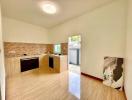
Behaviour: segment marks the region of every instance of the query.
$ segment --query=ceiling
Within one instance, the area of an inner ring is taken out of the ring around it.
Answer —
[[[49,0],[55,2],[59,7],[59,12],[54,15],[49,15],[43,12],[38,5],[38,3],[36,3],[40,0],[1,0],[2,6],[2,12],[3,16],[9,17],[20,20],[30,23],[42,26],[48,28],[52,27],[58,24],[63,23],[63,22],[80,15],[84,13],[94,9],[109,2],[113,0]]]

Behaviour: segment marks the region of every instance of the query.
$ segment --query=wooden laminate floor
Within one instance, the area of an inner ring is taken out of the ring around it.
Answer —
[[[80,100],[125,100],[125,98],[124,93],[103,85],[101,82],[95,80],[81,75],[81,77],[79,74],[66,71],[59,74],[58,73],[54,73],[52,70],[48,69],[43,69],[39,68],[41,69],[37,69],[19,74],[16,75],[11,77],[7,77],[6,83],[7,82],[6,96],[6,100],[79,100],[80,97]]]

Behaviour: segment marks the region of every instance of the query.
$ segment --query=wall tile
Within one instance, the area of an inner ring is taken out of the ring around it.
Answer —
[[[11,42],[4,42],[4,46],[5,54],[6,57],[16,57],[23,56],[25,54],[30,55],[28,56],[33,55],[37,55],[47,53],[53,53],[53,51],[54,45],[52,44],[39,44],[35,43],[37,44],[33,43],[25,43]],[[61,46],[62,54],[67,55],[68,49],[68,43],[61,43]]]

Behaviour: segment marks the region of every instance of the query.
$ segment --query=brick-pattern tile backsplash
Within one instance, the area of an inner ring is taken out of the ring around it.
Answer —
[[[12,57],[21,56],[25,54],[30,55],[37,55],[49,52],[47,50],[47,44],[42,44],[28,43],[23,43],[9,42],[4,42],[4,48],[5,56],[8,57]]]
[[[47,52],[52,54],[54,50],[54,45],[52,44],[47,44]]]
[[[67,55],[68,53],[68,43],[61,43],[61,51],[63,55]]]
[[[11,42],[4,42],[4,48],[5,56],[8,57],[16,57],[23,56],[25,54],[29,55],[27,56],[33,55],[37,55],[47,53],[53,53],[53,46],[54,48],[53,44],[44,44],[30,43],[25,43]],[[61,43],[61,46],[62,54],[66,55],[68,51],[68,44],[66,43]]]

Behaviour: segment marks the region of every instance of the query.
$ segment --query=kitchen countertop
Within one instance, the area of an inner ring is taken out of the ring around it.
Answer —
[[[40,54],[38,55],[33,55],[23,56],[25,55],[19,56],[14,56],[4,57],[7,58],[28,58],[35,57],[44,56],[48,54]]]
[[[63,57],[68,55],[62,55],[50,54],[40,54],[38,55],[31,55],[23,56],[25,55],[20,56],[16,56],[4,57],[7,58],[21,58],[19,59],[28,58],[35,57],[46,56],[46,55],[50,56]]]

